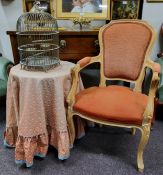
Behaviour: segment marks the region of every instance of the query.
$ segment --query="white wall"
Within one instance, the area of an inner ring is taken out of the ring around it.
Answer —
[[[157,32],[156,41],[152,51],[151,54],[152,59],[157,59],[157,52],[158,54],[161,50],[161,45],[163,45],[163,41],[161,36],[160,35],[160,31],[161,25],[163,22],[163,18],[162,14],[163,10],[163,3],[157,3],[159,2],[153,3],[146,2],[146,0],[143,1],[145,1],[143,7],[142,19],[147,21],[154,27],[156,32]]]
[[[10,42],[9,37],[10,36],[6,35],[6,31],[10,30],[16,30],[16,22],[18,18],[22,13],[23,12],[22,5],[22,0],[12,0],[8,1],[4,0],[0,0],[0,53],[1,51],[3,55],[11,60],[13,60],[13,57]],[[151,53],[153,59],[156,59],[157,55],[157,54],[160,50],[160,48],[162,41],[161,37],[159,36],[160,30],[161,25],[163,21],[162,14],[161,16],[163,9],[163,3],[147,3],[146,0],[144,0],[142,19],[148,21],[156,30],[158,34],[157,35],[156,42],[152,51],[152,55]],[[60,27],[62,25],[69,25],[69,22],[65,21],[67,22],[60,21],[59,23]],[[104,24],[103,22],[99,24],[101,25]]]
[[[22,0],[17,0],[9,1],[1,0],[0,3],[0,52],[4,55],[2,56],[9,58],[12,62],[13,58],[9,37],[6,33],[6,31],[10,30],[16,30],[16,22],[18,18],[22,12]]]

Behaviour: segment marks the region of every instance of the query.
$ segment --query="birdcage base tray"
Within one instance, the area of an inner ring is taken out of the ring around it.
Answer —
[[[21,67],[21,69],[32,71],[47,71],[54,68],[60,64],[60,61],[57,59],[52,58],[48,57],[47,57],[45,62],[45,57],[43,58],[37,58],[37,59],[35,58],[31,59],[33,58],[28,59],[28,58],[25,59],[20,61]]]

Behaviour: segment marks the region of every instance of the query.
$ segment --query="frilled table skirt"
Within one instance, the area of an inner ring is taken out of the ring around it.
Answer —
[[[15,66],[11,69],[8,81],[7,94],[6,126],[6,130],[4,134],[4,145],[8,147],[15,147],[15,162],[19,164],[24,164],[28,167],[32,166],[34,156],[44,157],[46,156],[49,144],[55,147],[58,151],[58,158],[62,160],[68,158],[70,153],[69,149],[73,145],[70,145],[70,139],[71,135],[69,134],[67,125],[66,116],[66,105],[65,101],[71,85],[71,76],[70,71],[74,64],[69,62],[62,61],[60,65],[54,69],[47,72],[34,72],[23,70],[21,69],[20,65]],[[82,120],[78,119],[77,124],[78,132],[77,137],[81,137],[84,133],[84,124]],[[83,88],[81,81],[79,88]]]

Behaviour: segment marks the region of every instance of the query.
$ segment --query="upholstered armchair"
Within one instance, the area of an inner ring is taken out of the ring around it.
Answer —
[[[8,75],[10,70],[13,65],[13,63],[7,59],[1,56],[0,59],[0,100],[4,99],[6,95],[7,87],[7,83]]]
[[[162,117],[158,114],[162,113],[163,99],[163,52],[162,52],[158,54],[158,58],[157,63],[159,63],[161,68],[160,75],[160,82],[158,88],[156,95],[157,93],[157,95],[155,99],[155,106],[154,115],[154,119],[155,119],[157,115],[158,119],[160,117]],[[163,26],[162,27],[163,29]]]
[[[158,63],[159,63],[161,67],[160,78],[160,83],[158,89],[158,104],[161,104],[162,106],[163,102],[163,76],[162,78],[163,74],[163,58],[159,58]]]
[[[137,162],[138,170],[142,172],[144,169],[143,156],[143,152],[149,138],[151,125],[151,121],[153,116],[154,104],[154,99],[159,80],[160,65],[152,61],[149,55],[154,41],[155,35],[153,28],[145,22],[140,20],[114,20],[102,27],[99,32],[99,36],[100,52],[98,56],[92,57],[86,57],[79,61],[72,70],[72,86],[67,98],[68,106],[68,113],[67,118],[70,135],[71,144],[74,144],[75,134],[75,129],[73,119],[74,116],[79,116],[82,118],[101,124],[118,127],[131,128],[133,134],[137,128],[141,131],[141,137],[137,153]],[[98,87],[91,87],[83,90],[76,94],[79,80],[79,72],[87,66],[98,61],[100,64],[100,82]],[[142,85],[145,74],[145,70],[148,66],[153,72],[149,93],[148,95],[142,94]],[[125,82],[129,82],[134,84],[134,88],[132,89],[128,87],[113,85],[106,86],[106,80],[121,80]]]

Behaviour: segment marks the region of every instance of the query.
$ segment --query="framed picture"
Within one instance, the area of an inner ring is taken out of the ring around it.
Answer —
[[[59,18],[63,19],[76,18],[81,16],[95,19],[110,19],[110,1],[108,0],[55,0],[55,14],[56,18],[61,19]]]
[[[54,0],[38,0],[40,1],[40,5],[39,8],[46,12],[50,13],[53,17],[54,16],[53,3]],[[23,11],[25,12],[29,12],[33,7],[35,0],[23,0]]]
[[[147,2],[153,2],[151,3],[157,2],[161,2],[159,3],[163,2],[163,0],[147,0]]]
[[[111,12],[111,19],[138,19],[139,15],[140,4],[140,0],[112,0],[111,7],[112,5]]]

